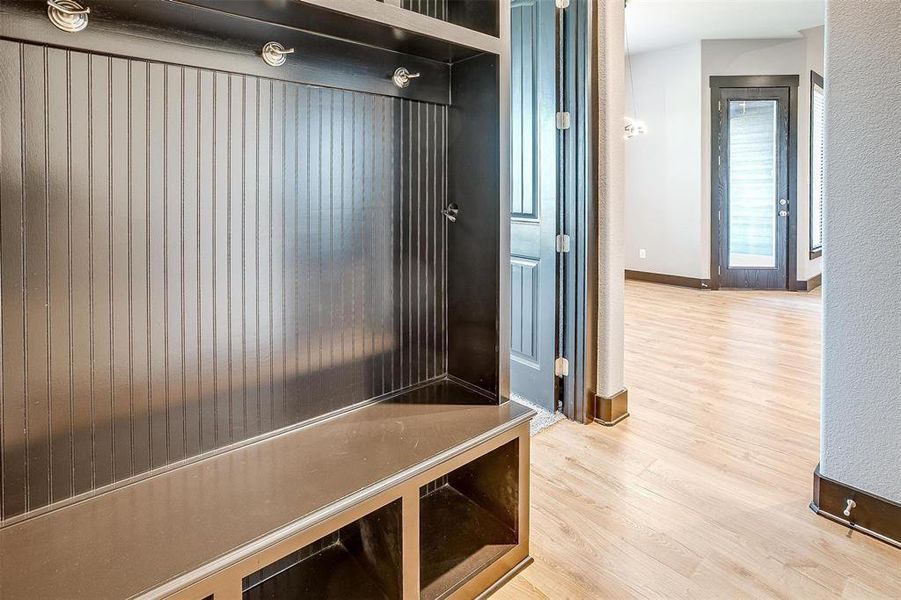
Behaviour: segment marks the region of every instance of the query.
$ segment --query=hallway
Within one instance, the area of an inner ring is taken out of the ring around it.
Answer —
[[[901,598],[901,551],[816,516],[809,509],[813,472],[818,459],[819,413],[820,293],[712,292],[636,282],[626,282],[626,384],[629,388],[631,417],[612,429],[561,422],[532,439],[532,554],[536,561],[497,594],[496,598],[611,598],[654,597]]]

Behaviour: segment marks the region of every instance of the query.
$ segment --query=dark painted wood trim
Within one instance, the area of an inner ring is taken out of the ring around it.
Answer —
[[[710,289],[720,290],[720,283],[718,274],[719,264],[719,224],[716,218],[717,212],[720,208],[716,194],[718,173],[717,154],[719,116],[716,101],[720,95],[720,89],[728,88],[784,87],[789,89],[788,174],[789,215],[787,242],[787,289],[797,290],[797,178],[798,160],[797,156],[798,100],[799,75],[766,75],[764,76],[710,76],[709,83],[711,89],[710,102],[710,177],[711,181],[710,194],[710,213],[711,243],[710,251],[711,273],[709,284]]]
[[[625,270],[625,279],[650,282],[655,283],[700,289],[705,289],[709,288],[709,280],[682,276],[630,270]]]
[[[29,0],[1,0],[0,5],[0,38],[110,56],[151,61],[292,82],[444,104],[449,104],[450,64],[446,61],[399,53],[395,48],[379,48],[220,10],[165,0],[143,0],[139,2],[122,2],[118,0],[90,0],[90,25],[76,34],[63,32],[52,26],[48,20],[46,3]],[[261,45],[269,39],[297,50],[281,67],[268,66],[260,57]],[[423,76],[414,85],[401,89],[392,83],[391,73],[401,62],[412,71],[419,71]],[[237,6],[254,7],[257,3],[226,3],[221,4],[230,10]],[[291,11],[304,9],[307,5],[291,3]]]
[[[788,285],[790,290],[794,290],[797,279],[798,245],[798,189],[798,118],[799,104],[798,100],[799,88],[799,76],[788,76],[794,82],[788,84],[789,92],[789,126],[788,171],[789,197],[788,238]]]
[[[831,520],[901,549],[901,505],[853,487],[822,476],[818,465],[814,471],[813,486],[813,499],[809,506],[814,512]],[[855,503],[848,515],[844,514],[850,499]]]
[[[799,87],[799,75],[748,75],[746,76],[710,76],[709,84],[711,88],[743,88],[766,87]]]
[[[628,405],[628,390],[624,389],[610,397],[595,395],[595,412],[594,421],[605,426],[613,426],[620,422],[629,416]]]
[[[801,280],[797,281],[795,289],[797,291],[811,291],[821,286],[822,279],[822,275],[820,274],[808,280]]]
[[[812,203],[812,174],[813,164],[812,160],[813,152],[813,108],[814,86],[818,86],[824,90],[824,77],[811,69],[810,74],[809,105],[809,118],[808,141],[809,154],[808,167],[808,240],[810,245],[811,233],[814,227],[812,210],[810,210]],[[809,247],[809,259],[813,260],[822,256],[823,246],[815,248]]]

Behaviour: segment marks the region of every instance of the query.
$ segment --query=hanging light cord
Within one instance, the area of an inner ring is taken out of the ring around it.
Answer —
[[[635,92],[633,69],[632,63],[627,19],[624,19],[625,44],[626,48],[626,55],[629,73],[631,95],[633,107],[633,118],[638,118],[637,103],[637,98]],[[624,6],[628,7],[628,1]]]

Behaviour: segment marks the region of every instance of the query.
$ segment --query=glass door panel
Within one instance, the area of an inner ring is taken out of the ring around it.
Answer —
[[[775,269],[777,265],[777,245],[778,159],[778,102],[774,100],[729,100],[728,105],[729,142],[728,147],[729,168],[728,181],[728,268],[754,268]]]

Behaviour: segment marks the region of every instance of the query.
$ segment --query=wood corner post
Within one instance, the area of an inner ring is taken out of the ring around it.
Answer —
[[[605,426],[613,426],[620,422],[629,416],[628,403],[628,390],[624,388],[620,392],[608,397],[597,395],[595,397],[595,402],[594,421]]]

